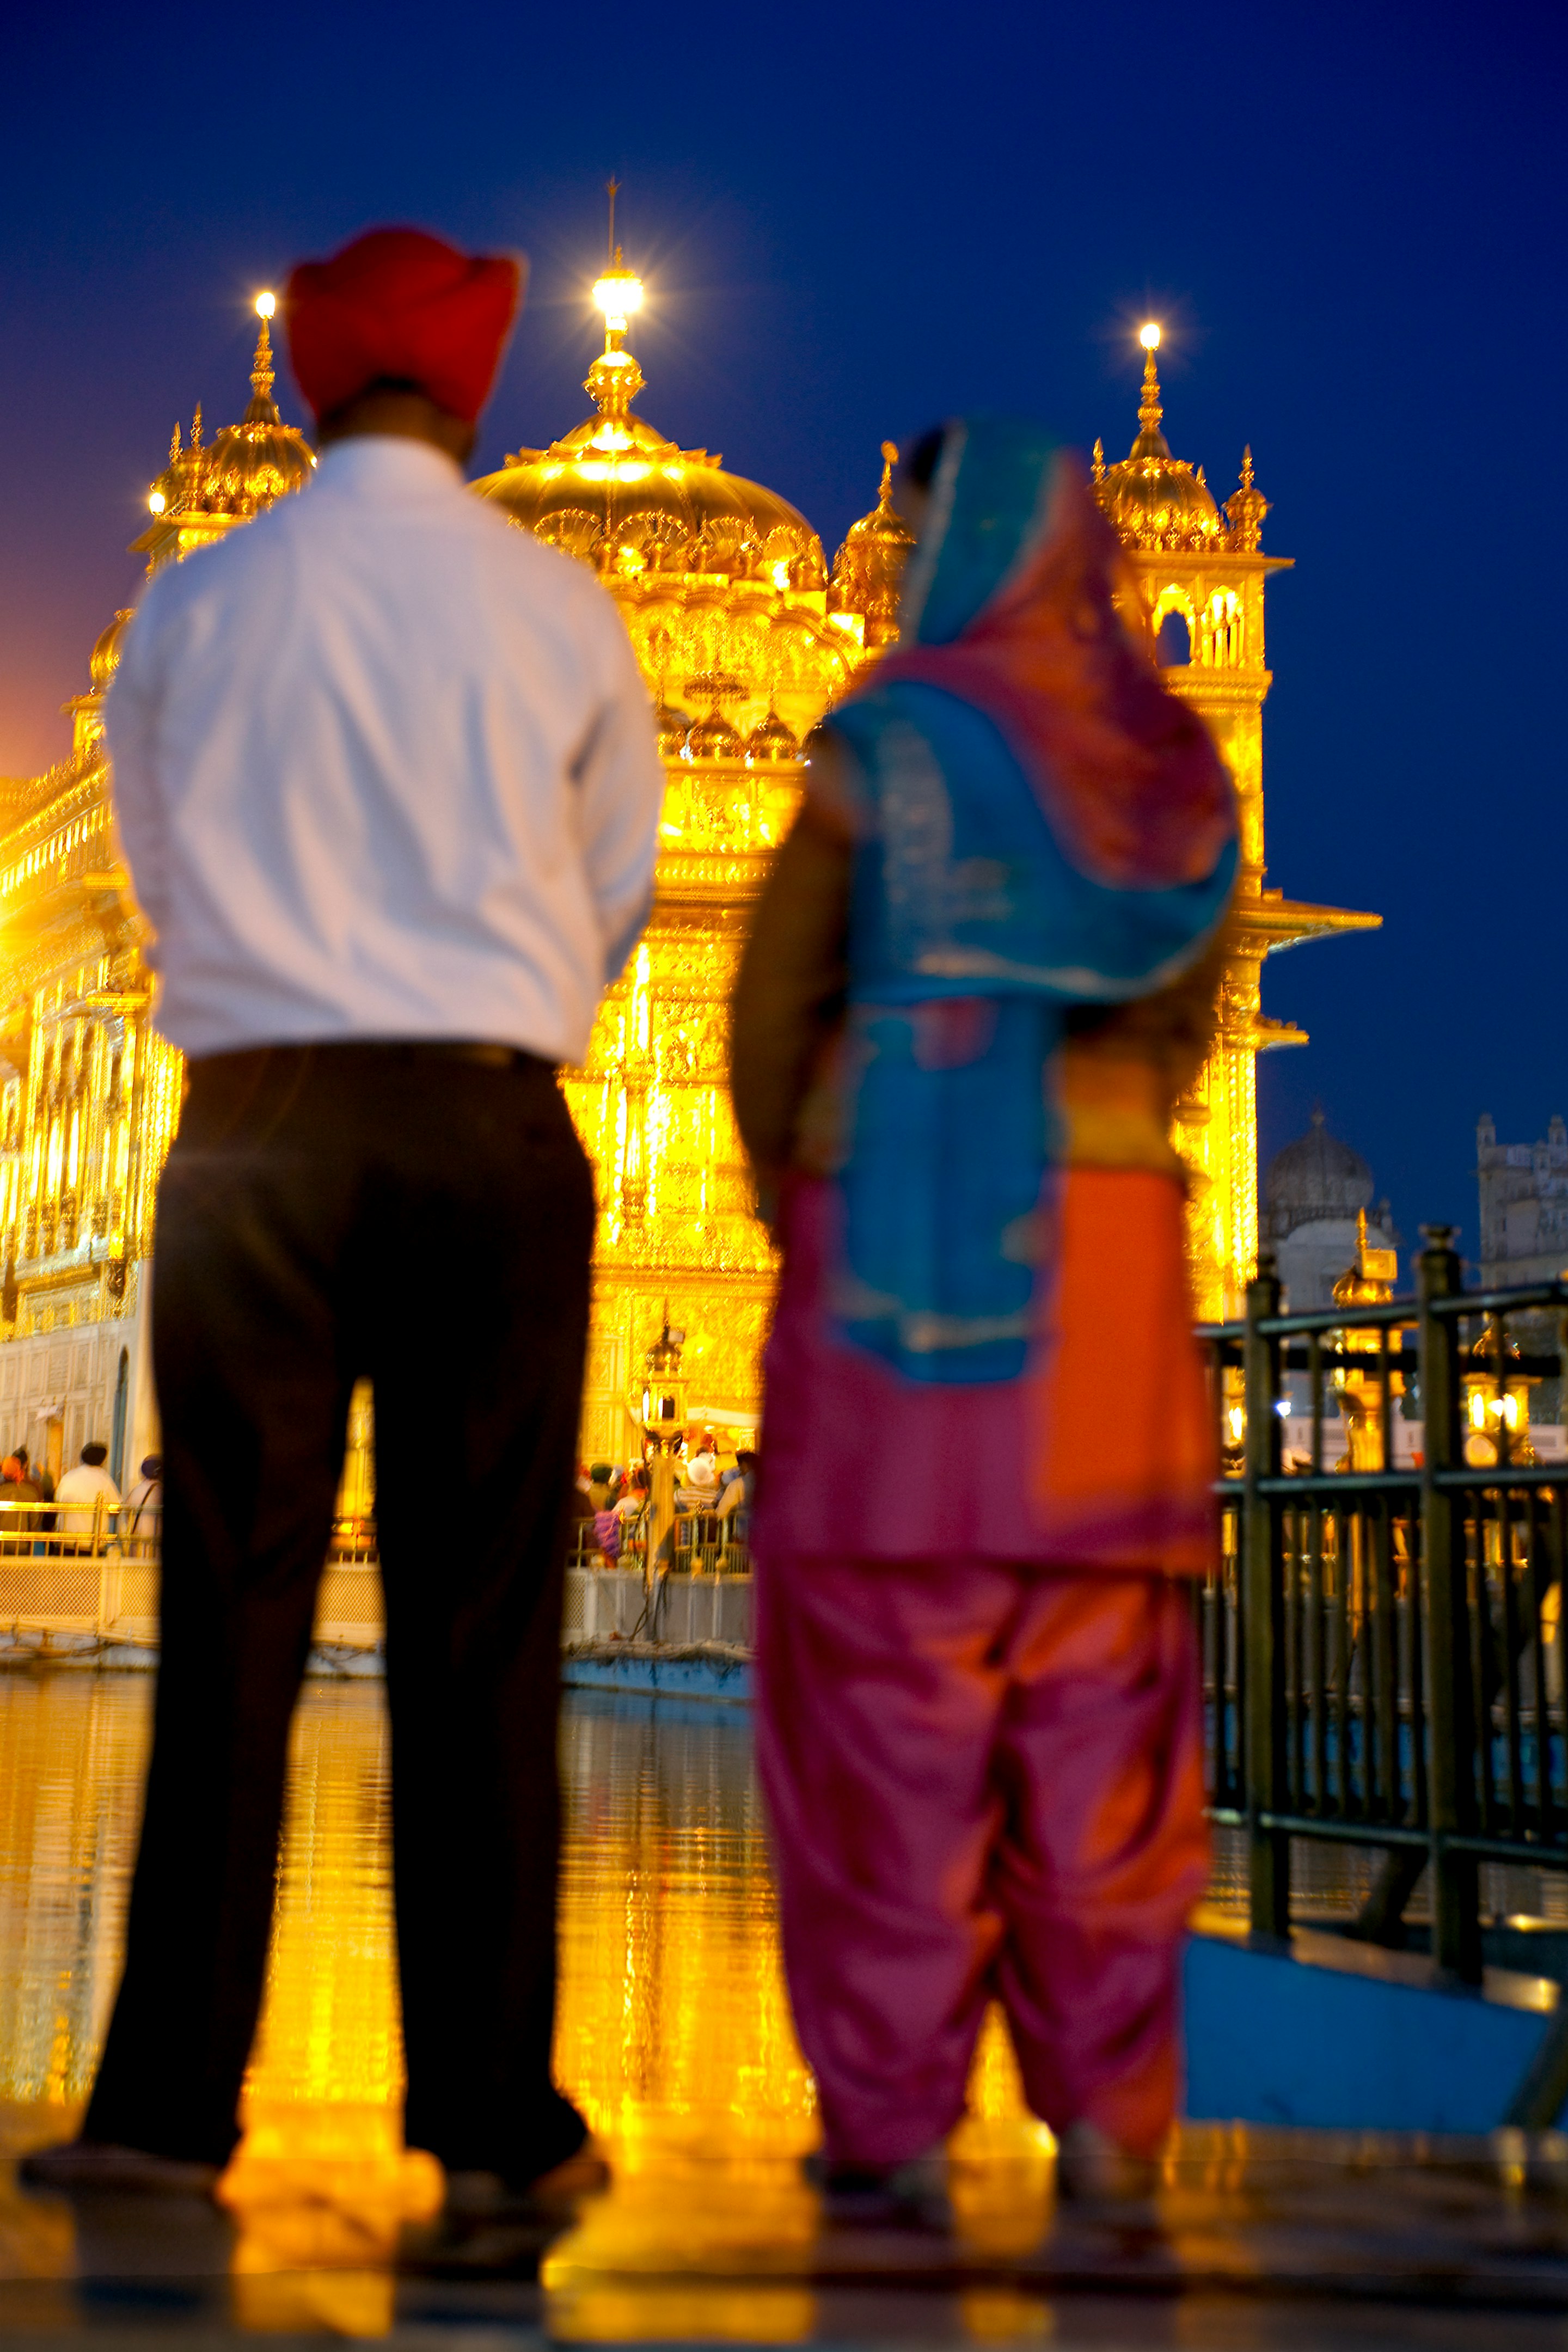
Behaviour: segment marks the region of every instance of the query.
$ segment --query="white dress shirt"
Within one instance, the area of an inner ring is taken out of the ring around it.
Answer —
[[[130,629],[104,711],[120,832],[139,902],[158,933],[148,957],[161,979],[156,1026],[193,1056],[286,1041],[439,1037],[504,1042],[552,1060],[581,1061],[602,990],[622,967],[647,917],[664,783],[648,698],[614,601],[578,562],[522,532],[464,488],[457,465],[429,444],[376,436],[331,446],[309,484],[228,537],[152,578]]]
[[[118,1486],[105,1467],[79,1463],[62,1475],[56,1487],[55,1501],[58,1505],[77,1505],[88,1507],[61,1510],[57,1525],[62,1533],[88,1534],[93,1529],[95,1505],[105,1505],[101,1524],[105,1529],[113,1529],[114,1510],[121,1501]]]

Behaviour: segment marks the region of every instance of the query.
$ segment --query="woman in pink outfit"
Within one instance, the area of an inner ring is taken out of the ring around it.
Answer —
[[[1234,793],[1202,723],[1163,688],[1147,643],[1120,617],[1135,594],[1080,467],[1033,426],[980,418],[929,436],[910,469],[923,523],[904,592],[900,647],[813,740],[805,802],[769,882],[734,997],[735,1113],[785,1260],[767,1364],[764,1468],[756,1507],[758,1755],[774,1832],[786,1963],[799,2034],[820,2093],[829,2198],[896,2198],[956,2124],[986,2002],[1004,2002],[1030,2103],[1062,2140],[1062,2183],[1093,2189],[1141,2180],[1172,2121],[1177,2084],[1176,1990],[1183,1925],[1206,1874],[1199,1696],[1188,1583],[1210,1558],[1212,1444],[1184,1261],[1184,1192],[1169,1114],[1206,1053],[1237,856]]]

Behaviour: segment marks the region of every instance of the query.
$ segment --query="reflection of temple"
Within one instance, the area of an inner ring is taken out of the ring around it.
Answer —
[[[826,708],[894,635],[898,578],[910,537],[891,506],[887,466],[877,507],[848,532],[829,576],[818,539],[798,511],[703,451],[680,451],[633,412],[643,377],[624,340],[642,289],[618,264],[595,289],[608,334],[586,380],[595,413],[548,449],[521,451],[474,488],[516,521],[593,565],[620,605],[656,705],[669,781],[653,920],[602,1012],[584,1068],[565,1080],[574,1112],[596,1167],[600,1202],[595,1318],[583,1427],[586,1451],[623,1460],[635,1444],[629,1393],[666,1314],[686,1330],[691,1415],[740,1433],[756,1413],[758,1353],[773,1289],[772,1250],[754,1219],[725,1087],[725,1000],[751,904],[798,793],[800,742]],[[177,1111],[180,1058],[151,1034],[139,920],[113,857],[100,708],[129,615],[119,614],[94,647],[89,691],[73,700],[71,754],[43,777],[0,788],[0,1442],[72,1459],[84,1436],[104,1436],[121,1472],[153,1438],[143,1292],[155,1182]],[[1157,628],[1187,635],[1169,681],[1212,725],[1243,795],[1246,866],[1221,1043],[1178,1118],[1178,1141],[1197,1179],[1192,1234],[1204,1312],[1233,1305],[1257,1243],[1253,1063],[1258,1047],[1300,1035],[1258,1013],[1258,967],[1269,950],[1373,919],[1292,904],[1264,889],[1261,758],[1264,581],[1279,562],[1258,551],[1264,500],[1245,475],[1222,515],[1203,481],[1165,445],[1151,352],[1138,441],[1126,462],[1095,468],[1100,495],[1126,545]],[[141,549],[154,568],[219,537],[308,479],[314,460],[300,434],[279,420],[265,320],[244,420],[204,441],[199,416],[153,487]],[[344,1507],[369,1500],[362,1475]]]
[[[1221,1034],[1196,1085],[1178,1107],[1175,1142],[1194,1176],[1190,1235],[1200,1315],[1212,1319],[1237,1310],[1258,1242],[1255,1055],[1270,1045],[1306,1042],[1300,1030],[1261,1014],[1258,982],[1263,957],[1314,937],[1373,925],[1379,918],[1289,901],[1265,887],[1261,708],[1271,681],[1265,659],[1264,593],[1267,578],[1290,562],[1259,551],[1266,501],[1253,482],[1250,449],[1244,454],[1240,484],[1221,512],[1199,468],[1173,458],[1160,427],[1163,415],[1154,357],[1160,330],[1150,325],[1142,335],[1147,351],[1139,434],[1126,460],[1107,467],[1097,442],[1094,474],[1101,505],[1118,530],[1139,580],[1167,667],[1166,683],[1204,715],[1233,774],[1241,805],[1243,869],[1224,989]]]

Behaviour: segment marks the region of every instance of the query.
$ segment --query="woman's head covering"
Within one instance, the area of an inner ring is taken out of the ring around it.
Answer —
[[[291,274],[283,298],[290,358],[301,392],[318,418],[329,415],[377,382],[413,385],[450,415],[472,423],[484,405],[520,304],[524,265],[514,256],[470,256],[420,230],[385,227],[363,234],[326,261],[299,264]]]
[[[20,1482],[24,1475],[24,1465],[18,1457],[11,1455],[0,1462],[0,1480],[11,1483]]]
[[[1208,871],[1236,828],[1233,789],[1201,719],[1163,686],[1148,648],[1122,614],[1139,609],[1138,592],[1112,529],[1093,499],[1082,465],[1036,425],[982,416],[946,427],[925,530],[910,561],[900,612],[900,643],[877,677],[922,679],[988,711],[1021,763],[1063,848],[1088,874],[1127,887],[1193,880]]]
[[[1235,792],[1205,727],[1161,684],[1117,541],[1094,505],[1083,470],[1037,425],[977,417],[948,426],[927,520],[906,578],[899,648],[826,723],[852,754],[859,822],[849,937],[848,1146],[842,1171],[846,1258],[837,1308],[846,1335],[920,1381],[999,1381],[1022,1372],[1051,1253],[1040,1197],[1056,1143],[1044,1078],[1067,1003],[1130,1002],[1172,982],[1203,954],[1227,907],[1237,863]]]

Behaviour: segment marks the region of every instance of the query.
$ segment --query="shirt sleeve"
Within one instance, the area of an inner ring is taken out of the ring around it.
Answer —
[[[602,690],[599,707],[576,762],[579,839],[598,919],[606,985],[619,975],[646,925],[650,911],[665,779],[648,695],[620,619],[613,608],[603,616]]]
[[[111,765],[111,802],[120,850],[131,870],[136,904],[156,931],[164,920],[164,824],[157,766],[159,595],[151,584],[123,635],[121,655],[104,704],[105,736]],[[155,941],[144,947],[147,962],[156,971],[160,962]]]

